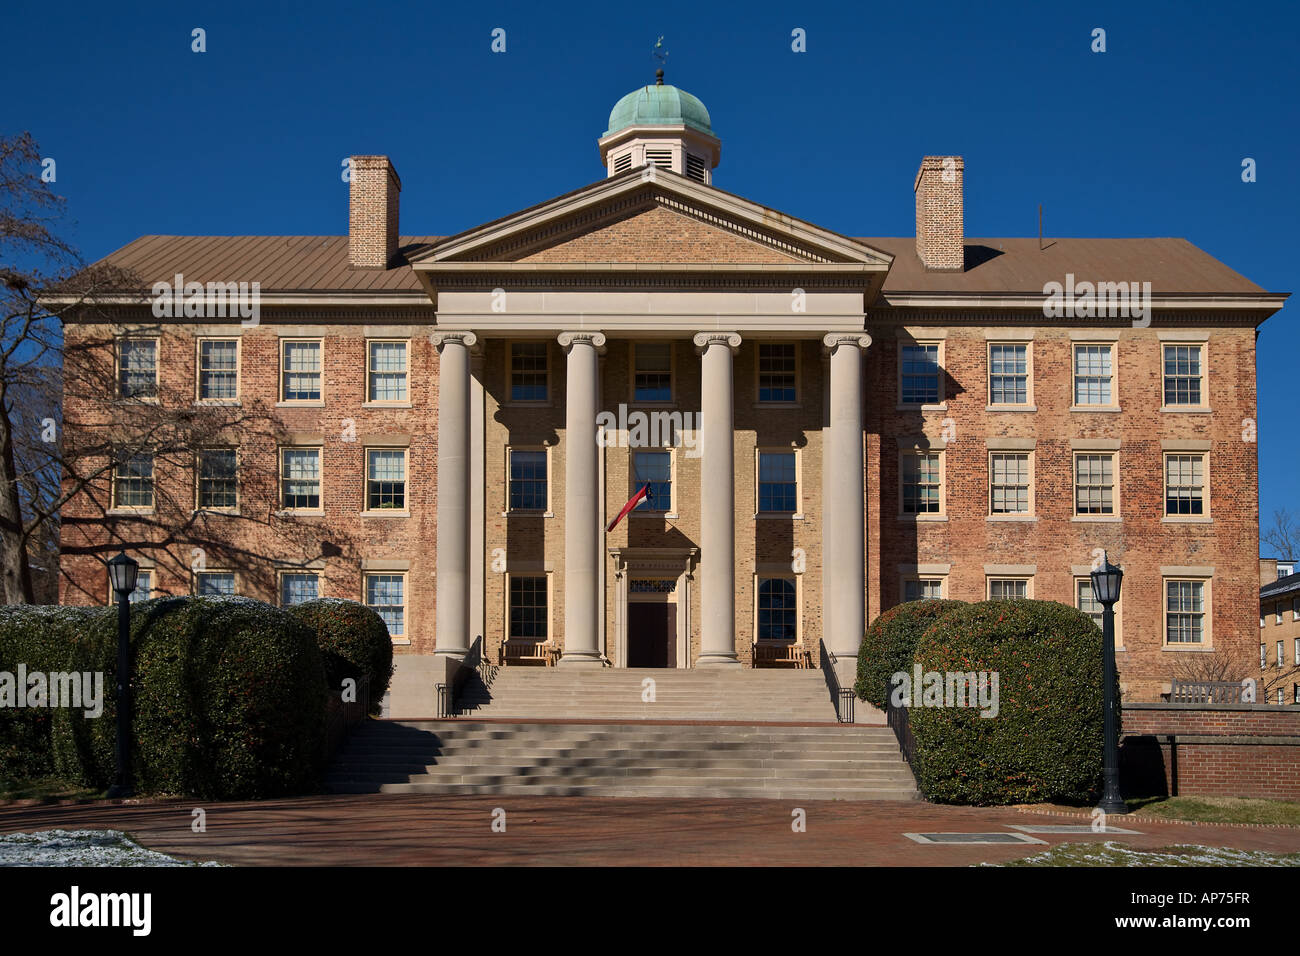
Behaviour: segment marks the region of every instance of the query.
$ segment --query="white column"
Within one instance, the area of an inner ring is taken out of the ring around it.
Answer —
[[[853,669],[865,629],[865,501],[863,443],[863,395],[862,356],[872,340],[866,334],[828,334],[823,341],[830,354],[830,434],[826,444],[827,496],[823,503],[824,521],[824,547],[823,574],[834,576],[828,618],[826,645],[849,670]]]
[[[486,565],[485,542],[485,478],[484,467],[485,445],[485,409],[484,358],[480,348],[471,356],[470,413],[470,464],[469,469],[470,491],[470,524],[469,617],[471,638],[482,635],[486,641],[485,596],[485,577]]]
[[[566,352],[565,497],[565,580],[564,645],[560,665],[603,666],[599,637],[599,621],[603,610],[599,576],[603,539],[599,496],[599,467],[596,418],[599,412],[599,355],[606,342],[601,332],[563,332],[557,339]]]
[[[701,652],[696,666],[724,665],[739,666],[735,645],[735,535],[734,388],[733,356],[741,343],[741,336],[733,332],[702,332],[693,339],[702,356],[701,471],[701,549],[700,570],[702,613]]]
[[[439,384],[437,461],[436,634],[436,654],[462,657],[468,652],[470,639],[470,466],[470,350],[477,340],[473,332],[434,333],[432,340],[439,352]]]

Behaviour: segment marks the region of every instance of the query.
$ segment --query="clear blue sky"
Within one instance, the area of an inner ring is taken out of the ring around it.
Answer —
[[[964,155],[968,236],[1034,235],[1039,201],[1051,236],[1183,236],[1271,291],[1300,291],[1300,72],[1295,44],[1300,15],[1294,3],[781,3],[405,4],[317,2],[291,8],[272,2],[100,4],[83,1],[57,4],[13,3],[6,8],[0,123],[6,132],[30,129],[57,166],[57,190],[68,198],[75,242],[89,261],[143,234],[344,234],[347,190],[339,175],[341,158],[354,153],[389,153],[403,178],[402,232],[447,235],[602,178],[595,142],[617,97],[653,78],[652,40],[666,35],[667,78],[705,101],[724,147],[715,182],[722,188],[850,235],[909,235],[913,229],[912,178],[922,153]],[[1297,301],[1263,326],[1258,363],[1262,517],[1283,506],[1300,511],[1300,453],[1296,441]],[[1258,182],[1241,182],[1242,158],[1257,160]],[[1094,27],[1107,30],[1107,53],[1089,50]],[[191,53],[193,27],[206,29],[207,53]],[[791,30],[807,30],[807,53],[791,52]],[[506,29],[506,53],[489,51],[495,27]]]

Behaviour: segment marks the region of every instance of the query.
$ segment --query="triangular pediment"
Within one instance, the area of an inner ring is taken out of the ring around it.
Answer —
[[[594,184],[561,197],[438,242],[413,263],[414,268],[447,269],[458,263],[525,263],[551,266],[595,264],[662,265],[743,267],[857,265],[871,271],[887,271],[893,257],[857,241],[662,169],[645,167]]]

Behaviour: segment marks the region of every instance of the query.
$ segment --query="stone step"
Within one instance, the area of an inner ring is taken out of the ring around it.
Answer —
[[[581,796],[611,798],[753,799],[794,801],[827,800],[856,801],[916,801],[921,799],[914,787],[869,787],[814,790],[796,786],[787,788],[724,786],[656,786],[545,784],[534,785],[516,784],[456,785],[440,783],[405,784],[384,784],[376,788],[368,784],[342,785],[334,792],[351,793],[522,796]]]

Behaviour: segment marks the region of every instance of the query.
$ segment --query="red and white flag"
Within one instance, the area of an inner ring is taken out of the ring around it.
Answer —
[[[609,523],[606,529],[607,533],[612,532],[622,519],[631,511],[636,508],[642,500],[653,500],[653,496],[650,490],[650,485],[647,481],[625,505],[615,519]]]

